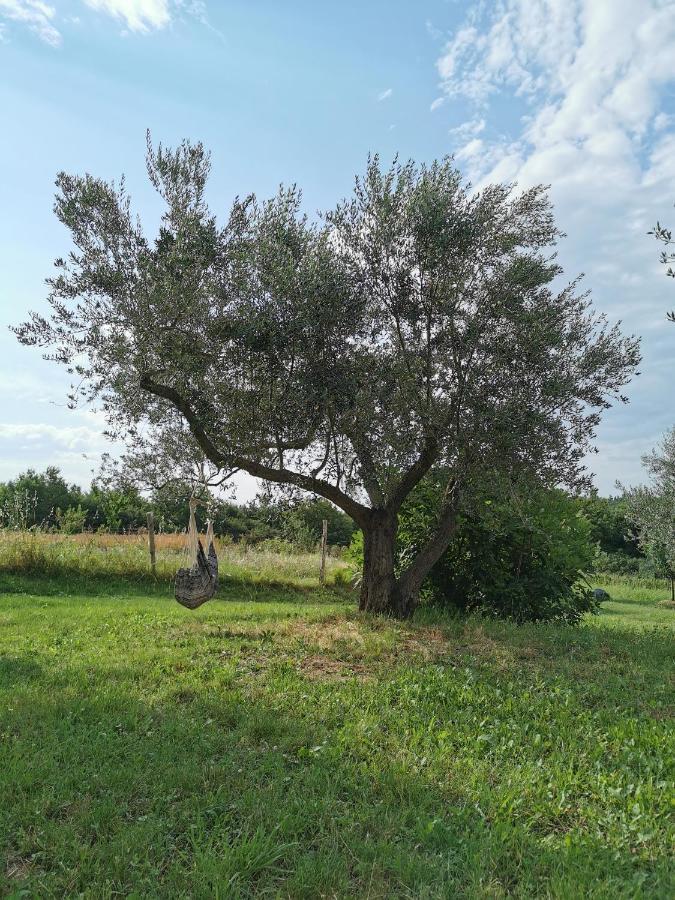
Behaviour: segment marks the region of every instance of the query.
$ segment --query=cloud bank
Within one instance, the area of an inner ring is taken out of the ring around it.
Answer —
[[[466,19],[445,44],[436,63],[443,109],[469,108],[470,117],[450,133],[456,159],[476,187],[492,181],[517,182],[522,188],[538,183],[550,184],[558,220],[568,237],[560,246],[561,261],[570,277],[583,270],[597,306],[613,319],[623,318],[625,330],[643,334],[644,376],[632,387],[632,406],[610,412],[599,434],[600,456],[591,460],[603,491],[611,490],[615,478],[640,478],[640,458],[675,419],[669,372],[675,341],[675,327],[665,322],[665,310],[672,307],[672,285],[658,266],[658,246],[645,234],[658,218],[675,223],[675,136],[673,129],[672,87],[675,80],[675,2],[668,0],[500,0],[493,4],[478,3],[467,11]]]

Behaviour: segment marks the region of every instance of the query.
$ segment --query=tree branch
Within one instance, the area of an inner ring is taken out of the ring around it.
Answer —
[[[195,439],[206,456],[213,464],[220,467],[225,466],[241,469],[256,477],[276,483],[294,485],[300,488],[317,494],[332,502],[346,513],[361,527],[367,526],[371,510],[359,503],[332,484],[324,480],[283,468],[272,467],[236,454],[227,454],[219,450],[210,438],[189,403],[172,387],[155,382],[148,373],[140,377],[140,386],[144,390],[171,403],[184,417]]]
[[[373,506],[383,506],[385,503],[384,493],[378,478],[376,469],[372,454],[367,444],[353,433],[349,433],[348,436],[354,450],[360,466],[361,475],[365,489]]]
[[[429,470],[438,457],[438,446],[435,438],[429,438],[416,462],[404,473],[387,506],[390,511],[397,512],[408,495]]]

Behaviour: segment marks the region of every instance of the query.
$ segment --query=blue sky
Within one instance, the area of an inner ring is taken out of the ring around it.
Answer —
[[[281,181],[301,184],[308,211],[327,207],[346,194],[370,151],[425,160],[451,153],[476,187],[493,180],[550,184],[560,226],[568,234],[559,256],[570,278],[582,271],[598,308],[643,337],[643,373],[629,389],[630,405],[609,411],[598,434],[598,454],[588,461],[601,492],[610,493],[617,478],[631,484],[641,479],[640,458],[675,421],[675,326],[665,322],[665,310],[675,307],[675,283],[663,275],[656,243],[645,234],[656,220],[675,222],[675,0],[498,0],[491,2],[373,0],[358,2],[135,0],[0,0],[0,480],[31,466],[59,465],[68,478],[87,485],[106,445],[97,411],[66,409],[67,376],[30,349],[18,345],[6,326],[21,320],[29,309],[44,309],[45,282],[54,258],[68,250],[67,235],[52,213],[54,176],[61,169],[114,178],[125,172],[137,209],[152,227],[159,212],[144,169],[145,128],[165,144],[187,137],[202,140],[213,152],[212,208],[225,214],[234,194],[272,194]],[[252,494],[248,481],[239,489],[242,500]]]

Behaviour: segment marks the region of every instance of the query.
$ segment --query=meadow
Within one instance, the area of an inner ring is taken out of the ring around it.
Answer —
[[[219,597],[191,614],[173,601],[169,578],[181,560],[181,538],[160,537],[157,579],[149,575],[144,537],[5,535],[0,541],[0,892],[9,897],[444,897],[665,898],[675,896],[672,814],[675,615],[665,583],[605,582],[612,599],[579,627],[523,626],[472,618],[459,620],[424,608],[407,624],[358,614],[346,564],[331,558],[327,586],[318,586],[318,557],[222,545]]]

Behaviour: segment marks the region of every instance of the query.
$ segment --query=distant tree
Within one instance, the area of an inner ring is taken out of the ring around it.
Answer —
[[[133,485],[125,484],[120,484],[116,486],[105,486],[95,481],[86,499],[86,504],[89,509],[88,521],[94,528],[107,530],[114,533],[134,531],[146,525],[146,515],[149,508],[148,503]]]
[[[631,489],[626,492],[629,514],[637,529],[640,544],[659,572],[671,581],[671,598],[675,603],[675,427],[667,433],[659,447],[643,458],[643,463],[650,478],[650,485]]]
[[[176,151],[148,146],[147,173],[167,206],[156,239],[149,241],[132,212],[125,185],[60,173],[55,211],[72,235],[74,247],[50,281],[51,317],[36,313],[16,331],[22,343],[40,346],[74,373],[80,388],[72,395],[102,402],[112,434],[126,438],[139,463],[162,447],[164,461],[177,465],[200,452],[220,474],[240,469],[274,484],[287,484],[326,499],[348,514],[363,530],[365,551],[360,608],[405,617],[414,611],[423,579],[451,541],[460,513],[486,469],[530,474],[543,483],[578,484],[585,478],[581,460],[592,445],[600,413],[621,395],[639,360],[639,344],[596,315],[575,281],[558,291],[551,285],[562,272],[553,255],[558,233],[546,191],[539,186],[518,194],[508,185],[492,185],[472,197],[450,159],[421,166],[409,163],[384,169],[372,158],[352,197],[313,224],[302,214],[299,190],[282,188],[272,200],[236,199],[225,225],[218,226],[203,197],[211,163],[202,145],[183,142]],[[399,508],[435,465],[447,473],[435,527],[408,567],[397,575],[394,567]]]
[[[80,504],[76,507],[71,506],[63,510],[57,507],[55,516],[57,525],[59,531],[65,534],[77,534],[84,531],[87,523],[87,510]]]
[[[296,509],[296,513],[305,524],[308,529],[314,536],[317,543],[321,538],[323,520],[327,520],[328,536],[328,544],[338,546],[348,546],[355,530],[355,523],[340,510],[327,501],[318,498],[311,500],[305,501]]]
[[[65,510],[71,507],[76,507],[83,502],[83,493],[77,485],[67,483],[57,467],[50,466],[41,474],[32,469],[27,470],[16,478],[0,486],[0,506],[12,502],[12,498],[23,498],[21,502],[28,501],[29,511],[25,518],[25,526],[38,525],[44,527],[53,527],[58,525],[57,510]]]
[[[328,541],[330,545],[341,546],[348,546],[355,530],[355,526],[352,520],[333,505],[327,501],[319,498],[315,498],[291,505],[285,512],[282,518],[282,534],[293,541],[296,535],[301,536],[311,546],[316,545],[321,539],[324,518],[328,524]]]
[[[245,540],[250,543],[255,544],[267,539],[280,536],[271,526],[263,510],[257,503],[250,503],[243,505],[239,505],[224,500],[214,509],[214,524],[217,534],[230,536],[234,541]]]
[[[592,490],[589,494],[577,501],[590,525],[590,539],[603,552],[609,554],[622,554],[628,557],[635,558],[642,555],[639,544],[628,516],[627,501],[622,497],[603,497],[598,495],[597,490]]]
[[[654,230],[647,233],[652,235],[667,248],[674,244],[671,230],[666,228],[657,222]],[[675,278],[675,270],[672,264],[675,263],[675,252],[666,249],[661,252],[660,262],[667,266],[666,275]],[[667,314],[667,318],[672,322],[675,322],[675,309]]]

